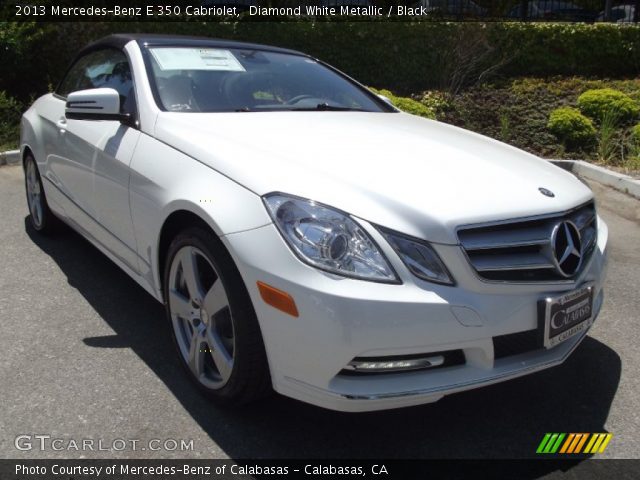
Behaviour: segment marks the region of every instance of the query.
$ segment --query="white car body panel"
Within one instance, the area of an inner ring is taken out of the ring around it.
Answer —
[[[175,211],[188,211],[205,220],[217,235],[247,230],[271,223],[271,219],[267,213],[259,197],[243,187],[211,169],[207,166],[144,134],[132,164],[134,172],[131,177],[131,215],[136,226],[141,273],[158,293],[160,299],[160,273],[158,269],[158,245],[160,230],[165,220]]]
[[[65,210],[63,215],[77,224],[116,255],[134,271],[138,271],[135,240],[128,202],[129,168],[134,150],[140,136],[139,130],[122,125],[118,122],[95,122],[65,119],[64,114],[65,101],[49,93],[37,102],[38,110],[41,114],[42,128],[45,144],[52,146],[46,154],[45,189],[48,195]],[[57,187],[50,194],[47,181]]]
[[[406,114],[343,112],[261,112],[248,115],[175,113],[163,112],[158,117],[155,136],[245,185],[259,195],[277,191],[315,200],[392,229],[437,243],[456,244],[455,226],[511,218],[514,212],[523,217],[549,213],[549,208],[564,211],[591,198],[590,190],[572,175],[534,156],[485,137],[448,125]],[[539,194],[539,186],[559,193],[553,200]]]
[[[319,112],[193,113],[161,111],[155,102],[138,42],[132,40],[123,47],[131,65],[139,122],[136,128],[114,121],[64,120],[64,100],[50,93],[37,100],[22,118],[21,151],[32,151],[43,178],[46,196],[54,213],[79,231],[157,299],[162,301],[159,242],[163,225],[174,214],[185,211],[202,219],[227,247],[248,289],[262,332],[274,388],[280,393],[327,408],[349,411],[379,410],[435,401],[447,394],[512,378],[561,363],[582,340],[584,333],[553,348],[495,360],[492,337],[536,329],[538,301],[546,296],[569,291],[587,282],[594,283],[596,315],[601,305],[607,255],[607,226],[598,218],[597,246],[577,278],[560,282],[517,283],[484,281],[476,275],[457,239],[458,226],[565,212],[592,200],[590,189],[572,175],[536,157],[496,141],[451,126],[401,113]],[[261,195],[281,192],[314,200],[347,212],[371,235],[403,283],[395,285],[345,278],[316,269],[297,259],[267,214]],[[353,357],[420,354],[458,348],[464,352],[466,364],[445,369],[362,378],[341,377],[339,373]],[[427,282],[414,276],[375,227],[376,224],[430,242],[455,280],[455,287]],[[259,280],[291,294],[301,315],[295,318],[263,303],[256,285]],[[552,199],[539,193],[540,186],[556,193]]]
[[[600,220],[597,252],[575,283],[560,285],[491,284],[475,280],[459,246],[438,246],[438,251],[456,279],[466,278],[465,284],[455,288],[418,281],[397,258],[389,257],[404,284],[400,285],[377,284],[332,276],[297,262],[272,225],[224,237],[226,244],[235,254],[234,258],[247,284],[259,317],[269,328],[263,329],[270,364],[280,366],[276,372],[272,371],[274,386],[279,392],[316,405],[347,411],[365,411],[413,405],[435,401],[447,394],[513,378],[561,363],[580,342],[584,335],[573,338],[553,349],[494,360],[492,337],[534,329],[537,321],[536,302],[547,294],[573,290],[576,284],[595,282],[595,312],[601,308],[603,296],[602,286],[606,269],[608,229]],[[440,351],[444,349],[463,349],[467,362],[464,368],[452,367],[443,371],[407,372],[384,381],[362,378],[350,379],[336,375],[353,357],[407,355]],[[291,293],[303,315],[295,319],[262,303],[255,283],[257,278]],[[469,308],[480,317],[481,325],[464,326],[455,307]],[[480,284],[475,292],[467,287]],[[269,251],[266,259],[262,251]],[[349,397],[360,397],[360,402]]]

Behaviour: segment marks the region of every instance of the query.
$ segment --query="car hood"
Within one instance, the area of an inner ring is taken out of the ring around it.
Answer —
[[[279,112],[189,113],[164,112],[158,115],[155,132],[157,138],[225,175],[259,195],[274,192],[283,192],[311,199],[334,207],[373,223],[437,243],[457,243],[455,228],[461,225],[524,217],[567,210],[592,198],[592,192],[571,174],[530,154],[480,135],[442,123],[402,113],[326,112]],[[541,187],[555,192],[555,197],[545,196],[539,191]]]

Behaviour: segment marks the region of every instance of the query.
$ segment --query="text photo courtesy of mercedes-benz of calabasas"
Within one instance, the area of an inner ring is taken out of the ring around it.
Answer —
[[[400,112],[385,99],[329,65],[302,53],[268,46],[192,37],[143,35],[111,35],[81,50],[54,92],[40,97],[22,117],[21,146],[31,223],[36,230],[48,235],[60,220],[78,231],[164,305],[178,355],[188,375],[210,399],[222,404],[242,404],[275,392],[330,409],[359,412],[435,402],[446,395],[518,377],[563,363],[584,338],[601,309],[607,256],[607,226],[597,214],[592,191],[575,176],[531,154],[463,129]]]

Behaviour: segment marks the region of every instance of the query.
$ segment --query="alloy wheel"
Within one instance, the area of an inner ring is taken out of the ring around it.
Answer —
[[[181,355],[196,379],[204,386],[211,389],[220,389],[228,382],[234,366],[235,336],[232,314],[229,302],[221,276],[210,259],[199,249],[193,246],[184,246],[178,250],[173,258],[169,274],[168,304],[173,328]]]
[[[42,226],[43,216],[43,199],[40,182],[37,170],[35,163],[32,159],[28,159],[26,167],[26,184],[28,205],[34,225],[37,229]]]

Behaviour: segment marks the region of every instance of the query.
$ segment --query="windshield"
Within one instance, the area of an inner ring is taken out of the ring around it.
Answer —
[[[384,103],[325,66],[307,57],[259,50],[198,47],[149,47],[149,73],[155,86],[156,98],[162,109],[169,111],[192,112],[302,111],[320,111],[324,110],[384,112],[393,110],[385,107]]]

